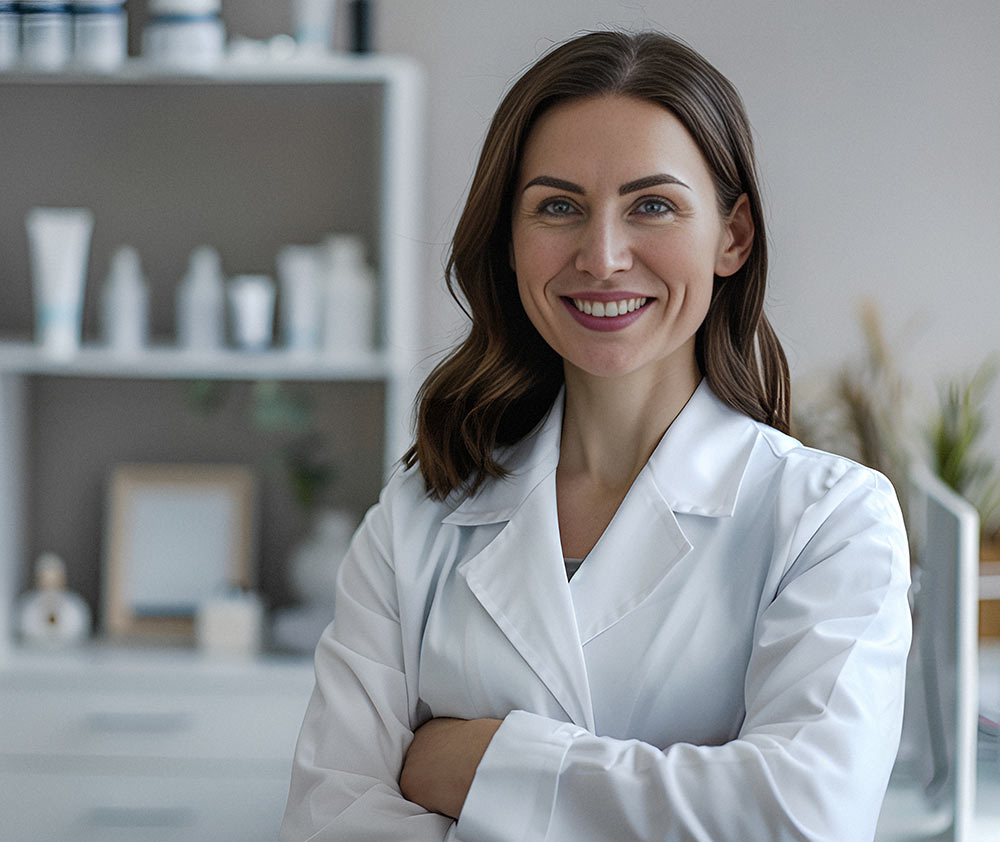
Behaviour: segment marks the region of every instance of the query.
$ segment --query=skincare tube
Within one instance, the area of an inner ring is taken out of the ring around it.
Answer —
[[[79,349],[81,338],[83,298],[93,221],[91,210],[76,208],[33,208],[27,213],[26,222],[30,250],[36,323],[36,341],[47,354],[59,358],[70,358]]]

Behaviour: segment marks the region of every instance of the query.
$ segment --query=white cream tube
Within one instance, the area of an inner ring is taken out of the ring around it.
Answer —
[[[36,341],[47,354],[60,358],[71,357],[79,349],[81,338],[83,299],[94,214],[90,210],[77,208],[32,208],[25,217],[30,249],[36,322]]]

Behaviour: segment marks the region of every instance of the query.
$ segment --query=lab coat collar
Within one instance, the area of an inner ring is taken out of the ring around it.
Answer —
[[[445,523],[460,525],[483,525],[508,521],[521,506],[525,499],[538,484],[555,472],[558,463],[564,403],[564,394],[561,390],[551,408],[532,433],[515,445],[500,452],[496,458],[508,471],[507,477],[487,481],[475,495],[465,497],[445,519]]]
[[[675,513],[727,518],[733,514],[744,475],[759,434],[757,424],[743,414],[725,405],[714,393],[706,380],[702,380],[687,404],[668,429],[651,457],[647,466],[663,498]]]
[[[645,468],[663,501],[674,513],[727,518],[733,514],[745,470],[758,435],[755,423],[720,400],[703,379],[684,408],[665,433]],[[564,400],[561,392],[549,412],[532,434],[499,456],[510,472],[506,478],[485,483],[478,493],[463,499],[443,521],[458,525],[481,525],[508,521],[542,480],[555,471],[558,463]]]
[[[751,421],[724,406],[703,382],[666,433],[605,532],[572,582],[566,580],[559,534],[555,486],[563,408],[561,395],[535,433],[505,455],[509,477],[488,483],[444,519],[447,523],[468,526],[507,523],[492,541],[458,568],[474,595],[573,722],[593,731],[594,720],[583,646],[631,612],[675,569],[692,548],[675,516],[675,512],[714,517],[731,516],[758,429]]]

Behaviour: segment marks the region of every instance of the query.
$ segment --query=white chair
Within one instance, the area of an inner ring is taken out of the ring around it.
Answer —
[[[915,634],[907,686],[908,693],[903,742],[884,805],[876,838],[880,842],[933,839],[937,842],[970,842],[975,809],[978,708],[978,619],[979,517],[974,508],[927,469],[919,468],[912,472],[908,503],[909,527],[918,565],[913,592]]]

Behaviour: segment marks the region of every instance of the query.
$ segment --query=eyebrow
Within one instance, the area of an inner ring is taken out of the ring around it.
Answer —
[[[666,184],[673,184],[689,189],[691,188],[681,180],[674,176],[661,173],[638,179],[622,185],[619,189],[619,195],[624,196],[651,187]],[[549,176],[541,175],[528,182],[523,189],[526,190],[533,186],[544,186],[584,196],[586,192],[583,187],[572,182]]]

